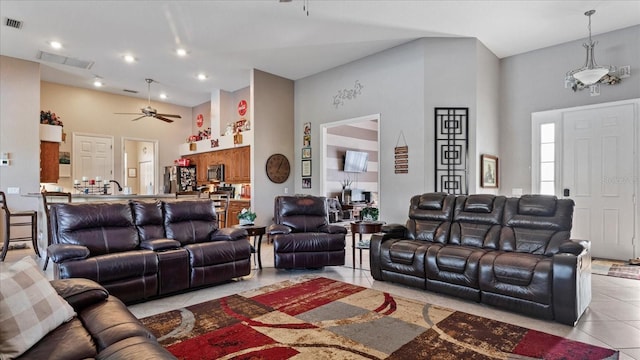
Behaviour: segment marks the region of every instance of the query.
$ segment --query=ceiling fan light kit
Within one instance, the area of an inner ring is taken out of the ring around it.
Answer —
[[[622,74],[618,71],[616,67],[607,65],[603,66],[596,63],[594,53],[594,49],[597,42],[592,40],[591,25],[591,16],[597,11],[593,10],[589,10],[583,14],[589,18],[588,27],[589,34],[588,41],[582,45],[586,50],[586,58],[584,66],[567,72],[565,79],[565,88],[571,88],[574,92],[578,90],[582,90],[588,87],[592,96],[596,96],[600,94],[599,89],[599,84],[604,84],[613,85],[619,83],[621,77],[628,77],[630,74],[630,67],[625,66]]]
[[[156,109],[151,107],[150,100],[150,90],[151,84],[155,80],[148,78],[145,79],[148,85],[148,104],[146,107],[139,109],[142,111],[139,113],[116,113],[114,114],[129,115],[141,115],[138,117],[131,120],[136,121],[141,119],[145,117],[152,117],[164,121],[168,123],[172,123],[174,121],[168,118],[181,118],[181,115],[171,114],[166,114],[158,113]]]

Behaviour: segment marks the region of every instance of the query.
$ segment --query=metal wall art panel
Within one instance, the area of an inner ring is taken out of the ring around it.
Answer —
[[[451,194],[468,194],[468,108],[435,108],[435,191],[440,192],[445,192]]]

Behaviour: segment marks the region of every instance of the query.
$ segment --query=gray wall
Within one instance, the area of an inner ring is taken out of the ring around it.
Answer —
[[[252,197],[252,207],[257,215],[257,222],[261,224],[270,224],[273,214],[274,196],[285,194],[285,188],[292,194],[295,169],[295,162],[293,136],[293,105],[294,81],[254,69],[251,76],[251,94],[249,102],[249,111],[251,115],[254,134],[254,142],[251,148],[251,177],[253,182]],[[266,175],[265,166],[267,158],[274,153],[284,154],[290,162],[291,168],[291,174],[285,182],[281,184],[272,183]]]
[[[8,187],[20,187],[20,194],[39,193],[39,148],[40,74],[40,67],[38,63],[0,56],[0,153],[10,153],[11,166],[0,167],[0,190],[6,192]],[[26,198],[19,195],[7,195],[7,201],[12,210],[38,209],[38,198]]]
[[[631,65],[632,76],[615,85],[601,85],[601,96],[590,97],[588,90],[574,92],[564,88],[565,73],[584,64],[585,52],[582,46],[584,39],[501,59],[500,64],[500,162],[501,176],[500,193],[510,195],[513,188],[522,188],[525,194],[531,192],[531,176],[530,172],[531,152],[531,112],[564,108],[636,98],[640,97],[640,25],[594,36],[599,43],[595,48],[595,58],[598,63],[604,65]]]
[[[413,195],[434,190],[433,157],[434,107],[469,107],[471,133],[475,135],[477,104],[477,91],[475,83],[479,66],[489,66],[488,75],[496,73],[497,61],[488,50],[478,50],[479,42],[475,39],[427,38],[414,41],[321,73],[296,81],[295,96],[295,112],[296,134],[302,134],[303,123],[310,121],[312,126],[312,148],[320,149],[320,124],[380,113],[380,152],[379,157],[381,218],[388,222],[404,222],[407,216],[409,199]],[[409,151],[409,174],[394,174],[394,151],[400,132],[404,133]],[[339,91],[352,89],[356,80],[364,87],[355,98],[345,100],[344,105],[334,106],[333,98]],[[483,114],[494,115],[498,103],[486,103],[491,101],[491,96],[484,96]],[[312,184],[319,184],[321,161],[314,156]],[[300,166],[296,164],[296,191],[300,193]],[[470,160],[475,158],[476,141],[471,139]],[[302,136],[295,136],[295,150],[302,148]],[[497,76],[493,75],[487,86],[494,89],[497,82]],[[311,193],[319,195],[319,186],[314,186]],[[470,191],[475,190],[475,182],[471,181]],[[479,53],[483,55],[482,63],[478,63]],[[476,167],[471,161],[472,170]]]

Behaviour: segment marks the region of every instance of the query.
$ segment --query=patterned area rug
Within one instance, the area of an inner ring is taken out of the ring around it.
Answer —
[[[145,318],[141,320],[157,337],[160,343],[180,359],[402,359],[618,359],[618,351],[599,347],[453,310],[402,298],[378,291],[325,278],[310,278],[306,277],[279,283],[251,291],[214,300]]]
[[[602,275],[632,279],[640,280],[640,265],[629,265],[628,262],[612,260],[602,259],[592,259],[592,273]]]

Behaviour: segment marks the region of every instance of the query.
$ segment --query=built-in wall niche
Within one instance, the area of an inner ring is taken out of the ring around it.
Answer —
[[[342,198],[343,186],[351,196],[357,195],[357,200],[364,200],[364,193],[371,193],[370,197],[372,201],[378,199],[379,181],[379,115],[373,115],[358,118],[339,121],[322,125],[324,154],[322,160],[324,171],[322,178],[322,191],[325,196]],[[345,170],[345,160],[347,160],[347,151],[352,155],[349,159],[355,161],[348,164]]]

